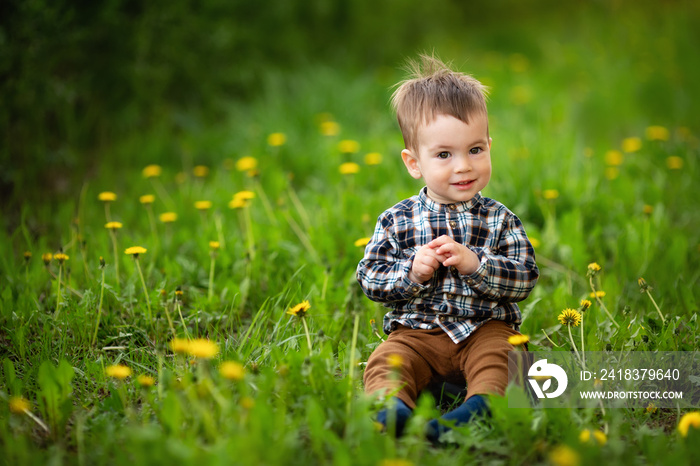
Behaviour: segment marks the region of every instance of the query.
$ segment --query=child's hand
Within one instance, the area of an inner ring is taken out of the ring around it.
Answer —
[[[438,257],[445,257],[441,264],[447,267],[454,266],[460,274],[465,275],[471,274],[477,270],[480,264],[478,256],[469,248],[461,244],[456,242],[449,236],[443,235],[427,244],[427,246],[433,249]]]
[[[412,267],[407,278],[416,283],[423,283],[431,278],[436,270],[440,267],[441,263],[447,258],[438,254],[437,254],[434,248],[424,245],[416,252],[414,257]]]

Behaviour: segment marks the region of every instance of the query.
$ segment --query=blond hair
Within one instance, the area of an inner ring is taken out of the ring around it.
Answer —
[[[476,115],[487,115],[486,98],[488,88],[471,76],[463,73],[452,71],[449,66],[433,55],[421,54],[418,60],[409,60],[405,69],[409,72],[409,78],[397,84],[397,88],[392,95],[392,105],[395,110],[406,148],[414,150],[417,148],[417,132],[420,125],[430,123],[439,114],[450,115],[468,124],[470,118]]]

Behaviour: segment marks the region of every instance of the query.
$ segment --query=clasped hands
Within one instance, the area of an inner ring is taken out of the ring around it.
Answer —
[[[423,283],[429,280],[437,269],[442,265],[449,267],[454,266],[460,274],[465,275],[473,273],[478,269],[480,261],[477,255],[470,249],[462,244],[458,243],[446,234],[433,240],[419,249],[414,256],[412,267],[407,278],[416,283]]]

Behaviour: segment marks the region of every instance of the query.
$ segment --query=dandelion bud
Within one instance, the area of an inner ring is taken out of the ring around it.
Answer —
[[[32,253],[29,251],[25,251],[23,257],[24,255],[25,262],[29,262],[32,256]]]
[[[587,275],[590,276],[594,276],[598,274],[602,268],[601,267],[598,263],[594,262],[589,264],[588,263],[587,271]]]
[[[105,259],[101,256],[99,257],[100,267],[100,268],[104,268],[106,265]]]
[[[645,280],[644,278],[640,277],[638,280],[638,284],[640,288],[640,292],[643,293],[647,292],[647,291],[652,289]]]
[[[53,257],[54,256],[50,253],[45,253],[43,254],[42,255],[42,260],[44,264],[44,265],[48,267]]]

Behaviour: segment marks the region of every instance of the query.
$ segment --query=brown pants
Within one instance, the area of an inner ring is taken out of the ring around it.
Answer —
[[[380,344],[370,356],[364,375],[365,391],[370,394],[379,391],[391,392],[397,390],[396,396],[413,409],[418,395],[434,378],[467,381],[467,399],[475,394],[493,394],[504,395],[508,380],[508,352],[515,349],[508,341],[508,337],[520,334],[502,321],[490,320],[481,325],[463,342],[456,345],[441,328],[429,330],[415,329],[400,326],[390,334],[387,340]],[[399,370],[393,368],[386,358],[397,354],[402,362]]]

